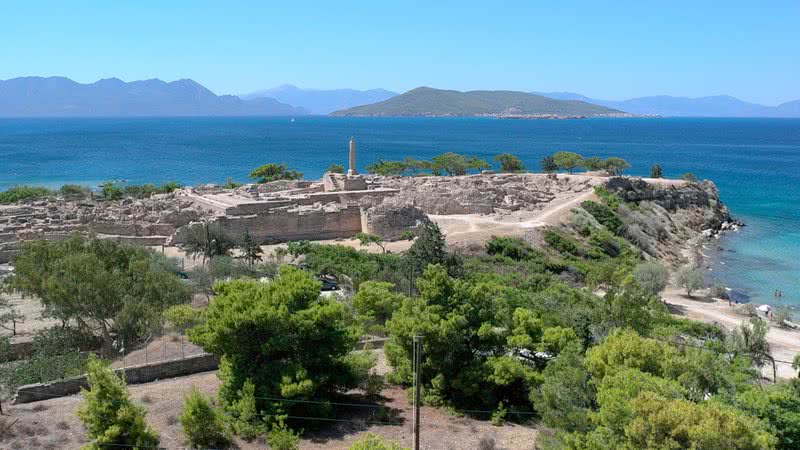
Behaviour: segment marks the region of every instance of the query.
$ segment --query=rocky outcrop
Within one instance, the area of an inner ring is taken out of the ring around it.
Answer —
[[[706,180],[700,183],[674,182],[667,184],[659,184],[649,183],[639,178],[625,177],[615,177],[608,180],[605,187],[615,193],[625,202],[652,202],[669,211],[673,220],[679,220],[687,226],[698,231],[708,229],[716,230],[721,228],[723,223],[732,221],[728,208],[720,201],[718,190],[713,182]]]

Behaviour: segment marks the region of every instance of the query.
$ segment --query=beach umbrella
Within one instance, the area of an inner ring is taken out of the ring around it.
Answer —
[[[769,305],[765,304],[758,307],[757,310],[763,312],[770,312],[773,308]]]

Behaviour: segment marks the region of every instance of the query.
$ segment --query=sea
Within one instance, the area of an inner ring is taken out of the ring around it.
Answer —
[[[586,156],[619,156],[631,162],[631,175],[648,175],[650,165],[660,164],[667,178],[690,172],[715,182],[734,216],[748,225],[708,245],[705,252],[709,257],[707,279],[724,282],[740,300],[800,310],[800,119],[690,118],[611,118],[572,120],[508,120],[485,118],[357,118],[305,116],[298,117],[242,118],[0,119],[0,191],[14,185],[41,185],[54,188],[69,183],[95,186],[108,180],[134,184],[176,181],[189,185],[224,182],[228,178],[243,182],[252,168],[268,162],[284,163],[311,178],[319,177],[331,163],[347,165],[348,141],[354,136],[357,144],[357,165],[360,169],[377,159],[428,158],[448,150],[489,159],[504,151],[518,155],[531,170],[538,170],[538,162],[544,155],[561,150],[575,151]],[[777,299],[776,289],[784,293]]]

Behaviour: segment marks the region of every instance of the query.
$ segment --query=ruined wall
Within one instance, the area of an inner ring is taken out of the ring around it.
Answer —
[[[296,240],[308,240],[331,239],[352,237],[362,231],[360,209],[357,205],[347,206],[336,204],[310,206],[308,207],[278,208],[252,215],[238,216],[224,216],[216,218],[213,222],[221,225],[224,231],[233,236],[240,236],[246,232],[250,233],[256,241],[264,243],[282,242]],[[172,243],[180,245],[187,241],[187,231],[184,227],[176,233]]]

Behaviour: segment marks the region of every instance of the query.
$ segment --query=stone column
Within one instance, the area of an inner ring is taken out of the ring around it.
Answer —
[[[349,144],[349,167],[347,175],[358,175],[355,167],[355,142],[354,137],[351,137]]]

